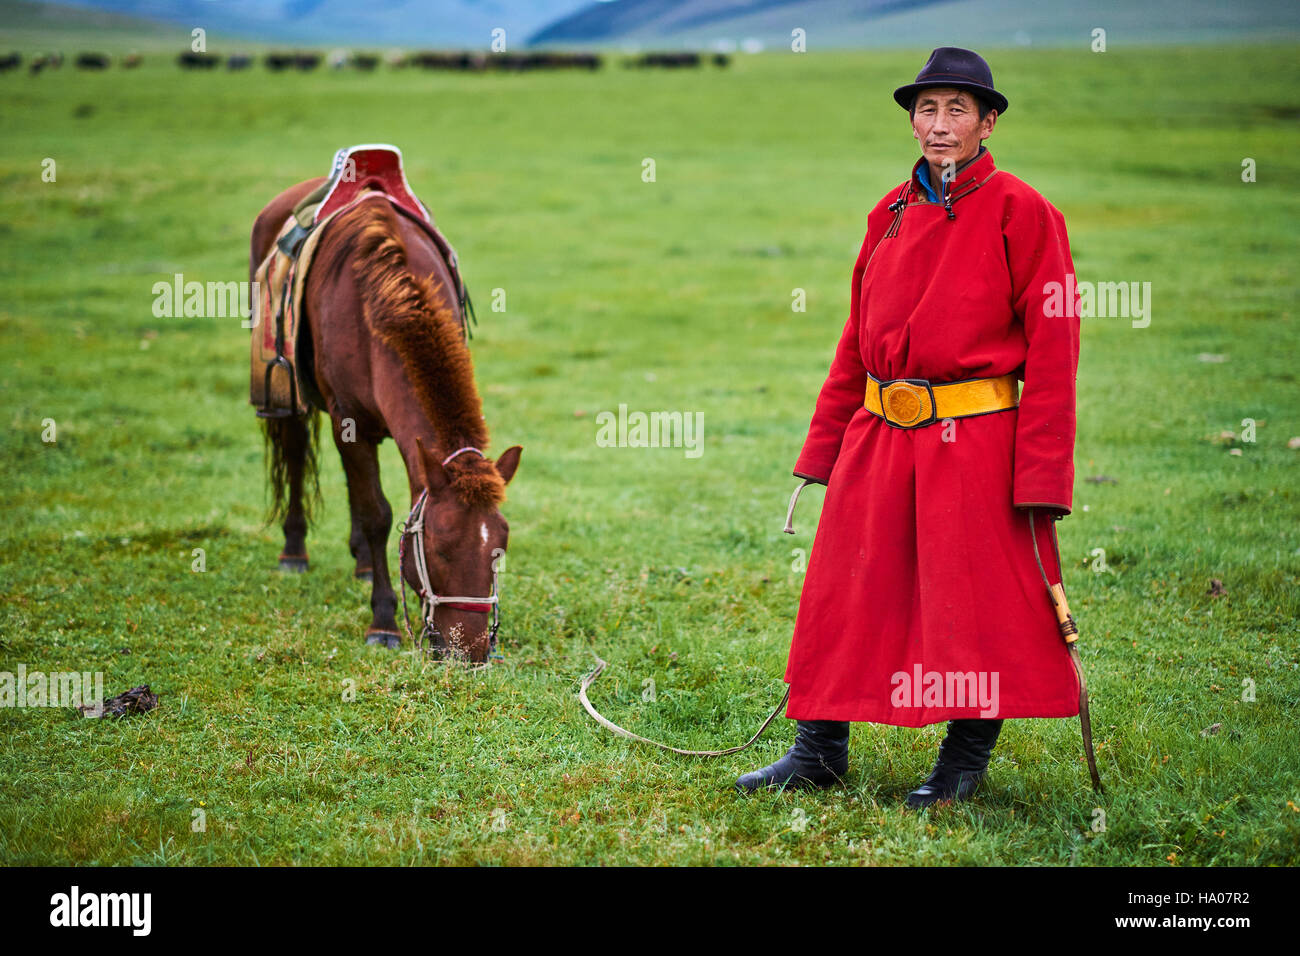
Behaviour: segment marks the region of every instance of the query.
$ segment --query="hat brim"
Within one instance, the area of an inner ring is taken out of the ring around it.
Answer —
[[[1005,113],[1009,105],[1005,96],[990,87],[955,78],[946,78],[940,75],[931,77],[922,82],[914,83],[898,88],[894,93],[894,99],[904,110],[910,110],[913,99],[918,92],[925,89],[944,88],[953,88],[969,92],[981,98],[1000,115]]]

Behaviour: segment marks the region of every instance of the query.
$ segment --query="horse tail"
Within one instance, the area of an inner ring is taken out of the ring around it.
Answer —
[[[300,482],[300,497],[305,519],[310,525],[320,505],[319,470],[318,454],[321,417],[313,410],[304,415],[262,419],[267,475],[271,499],[266,518],[268,525],[283,521],[287,515],[291,490],[294,482]]]

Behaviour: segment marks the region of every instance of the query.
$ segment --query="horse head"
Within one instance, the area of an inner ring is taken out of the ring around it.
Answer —
[[[404,534],[400,572],[420,597],[426,632],[432,636],[434,654],[477,662],[487,660],[495,632],[493,625],[499,615],[497,580],[508,542],[508,524],[498,508],[505,498],[505,487],[517,471],[522,448],[514,445],[492,462],[477,449],[463,448],[444,456],[430,451],[417,439],[418,456],[423,472],[423,489]]]

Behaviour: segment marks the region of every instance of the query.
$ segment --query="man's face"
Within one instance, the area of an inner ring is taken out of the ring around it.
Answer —
[[[990,109],[982,121],[979,117],[978,102],[973,95],[965,91],[947,88],[925,89],[917,95],[912,120],[914,135],[921,144],[926,161],[933,167],[951,169],[975,155],[981,141],[990,136],[997,116],[996,110]]]

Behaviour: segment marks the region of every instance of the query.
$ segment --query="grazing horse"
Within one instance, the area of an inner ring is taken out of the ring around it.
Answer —
[[[442,595],[494,596],[496,562],[507,546],[508,526],[498,508],[520,461],[521,447],[510,447],[493,462],[482,453],[488,439],[453,277],[431,237],[384,200],[371,199],[341,213],[325,226],[303,291],[300,314],[309,327],[310,345],[299,357],[310,364],[346,474],[351,518],[350,546],[357,578],[370,578],[372,618],[365,641],[397,649],[401,640],[395,615],[397,598],[389,576],[386,551],[393,515],[380,483],[378,444],[393,437],[405,462],[412,505],[421,504],[417,517],[423,566],[405,538],[400,572],[420,596],[437,653],[483,662],[491,651],[490,604],[437,598]],[[306,537],[311,499],[305,488],[316,485],[318,417],[312,413],[264,420],[273,496],[273,518],[282,517],[285,540],[281,569],[307,570]],[[286,190],[259,213],[252,232],[251,265],[253,276],[297,202],[325,181],[316,178]]]

